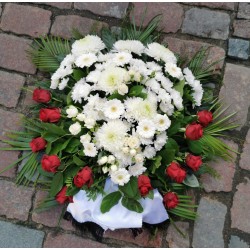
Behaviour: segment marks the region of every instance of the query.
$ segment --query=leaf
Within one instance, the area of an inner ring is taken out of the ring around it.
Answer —
[[[146,197],[145,195],[145,198],[154,199],[154,191],[152,190],[151,189]]]
[[[136,177],[131,177],[129,182],[123,186],[119,186],[119,190],[123,193],[130,198],[139,198],[140,196],[138,186],[138,181]]]
[[[59,138],[58,135],[54,134],[55,133],[44,132],[42,135],[43,138],[48,142],[52,142],[58,139]]]
[[[78,146],[81,144],[79,139],[73,138],[68,144],[66,148],[65,147],[65,152],[70,153],[74,153],[78,150]]]
[[[80,159],[80,158],[75,155],[73,157],[73,162],[78,166],[82,166],[86,165],[86,163]]]
[[[62,128],[54,124],[50,123],[43,123],[42,125],[45,130],[49,133],[53,135],[57,135],[61,136],[67,134]]]
[[[54,173],[49,172],[45,171],[42,169],[42,165],[40,163],[37,168],[38,172],[43,176],[50,177],[52,178],[54,175]]]
[[[184,184],[190,187],[198,187],[200,186],[198,180],[195,175],[191,174],[193,175],[187,175],[184,181],[183,180],[183,184]]]
[[[122,196],[121,192],[117,191],[115,192],[113,192],[105,196],[102,201],[100,209],[102,213],[106,213],[106,212],[110,211],[110,209],[118,203]]]
[[[142,92],[144,88],[142,85],[136,85],[132,87],[131,88],[128,94],[130,97],[136,96],[135,97],[139,96]]]
[[[159,155],[152,159],[153,161],[153,162],[151,166],[151,170],[152,174],[155,174],[155,172],[161,165],[162,156]]]
[[[70,186],[72,187],[68,187],[66,192],[66,196],[73,196],[79,192],[80,188],[79,188],[75,186]]]
[[[109,100],[117,99],[122,101],[123,100],[127,97],[126,96],[121,95],[117,92],[114,93],[107,98]]]
[[[81,79],[85,76],[87,75],[80,69],[74,69],[73,72],[73,77],[75,81],[79,81]]]
[[[107,28],[103,28],[101,31],[101,37],[106,46],[109,50],[112,49],[113,45],[116,41],[115,37],[113,35],[109,29]]]
[[[168,136],[170,137],[174,135],[178,132],[179,132],[179,130],[181,127],[181,122],[177,121],[173,121],[172,120],[171,125],[168,130]]]
[[[182,97],[183,95],[183,89],[185,84],[185,80],[183,80],[179,81],[176,85],[175,83],[174,89],[178,91]]]
[[[73,178],[77,173],[80,169],[80,167],[78,166],[74,166],[76,165],[72,166],[67,167],[67,168],[64,172],[64,180],[65,180],[69,178]]]
[[[52,181],[51,186],[50,192],[50,196],[56,196],[57,193],[62,189],[63,185],[63,176],[62,172],[59,172],[55,174]]]
[[[138,212],[136,213],[141,213],[143,212],[143,208],[141,204],[136,200],[131,198],[125,197],[123,197],[122,200],[122,205],[128,209],[128,210]]]
[[[194,140],[189,140],[187,141],[189,149],[189,150],[195,154],[201,154],[203,150],[203,148],[202,144],[200,140],[192,141]]]

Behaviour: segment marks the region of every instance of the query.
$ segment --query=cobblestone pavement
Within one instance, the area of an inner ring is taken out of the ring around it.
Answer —
[[[105,247],[109,246],[124,247],[236,247],[250,247],[250,215],[249,211],[250,203],[250,115],[249,111],[250,101],[250,60],[249,56],[250,22],[250,3],[148,3],[147,21],[157,14],[164,13],[162,25],[165,40],[171,49],[184,55],[191,56],[203,45],[212,45],[209,54],[208,61],[226,57],[217,67],[223,73],[223,84],[218,93],[230,107],[230,112],[235,111],[240,127],[232,133],[233,138],[227,139],[227,143],[240,152],[235,158],[234,162],[217,161],[212,164],[222,176],[218,179],[213,179],[207,175],[203,177],[204,189],[197,191],[194,198],[199,205],[198,210],[200,217],[195,223],[184,221],[176,222],[186,234],[185,238],[179,235],[173,226],[168,223],[160,229],[156,237],[152,238],[146,228],[141,235],[134,239],[129,230],[107,231],[103,243],[97,243],[89,233],[82,235],[71,226],[69,222],[63,220],[58,228],[57,224],[60,213],[60,207],[42,214],[37,214],[32,211],[44,195],[44,191],[38,191],[31,187],[18,187],[14,184],[17,167],[5,173],[0,176],[0,247]],[[75,27],[85,34],[94,29],[98,30],[104,26],[120,26],[122,17],[133,4],[127,3],[0,3],[0,135],[3,139],[6,129],[21,129],[20,118],[27,110],[27,106],[32,103],[31,96],[22,87],[32,87],[35,79],[43,77],[26,57],[26,51],[33,39],[41,35],[48,34],[70,37],[71,28]],[[4,152],[0,151],[0,170],[19,157],[19,152]],[[134,3],[137,24],[145,3]]]

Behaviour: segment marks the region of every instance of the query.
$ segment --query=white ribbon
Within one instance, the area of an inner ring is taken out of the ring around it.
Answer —
[[[103,197],[100,193],[94,201],[88,198],[85,191],[81,190],[73,197],[73,203],[68,204],[67,211],[72,215],[74,219],[80,223],[89,222],[93,222],[99,225],[105,230],[110,229],[112,230],[124,228],[142,228],[142,221],[151,224],[157,224],[162,222],[168,219],[168,215],[162,201],[163,199],[161,195],[157,189],[153,189],[154,197],[153,199],[145,198],[140,199],[139,201],[144,209],[142,213],[139,213],[129,210],[122,205],[120,200],[118,204],[111,208],[109,212],[103,213],[100,210],[100,208]],[[108,194],[118,190],[118,186],[113,183],[108,179],[105,184],[104,192]]]

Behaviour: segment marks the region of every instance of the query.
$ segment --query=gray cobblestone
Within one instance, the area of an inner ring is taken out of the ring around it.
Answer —
[[[244,40],[240,39],[229,39],[228,55],[232,57],[237,57],[235,58],[243,59],[247,60],[249,56],[249,49],[250,45],[249,41]]]

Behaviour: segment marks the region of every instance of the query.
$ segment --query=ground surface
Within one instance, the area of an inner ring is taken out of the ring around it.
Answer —
[[[178,222],[179,227],[186,233],[186,238],[181,237],[172,226],[165,225],[158,233],[155,238],[151,238],[147,230],[135,239],[129,230],[107,231],[102,244],[95,241],[89,233],[82,235],[67,222],[63,220],[58,228],[57,223],[61,207],[42,214],[37,214],[32,211],[44,195],[43,191],[38,191],[31,187],[16,187],[14,183],[17,167],[0,176],[0,247],[105,247],[109,246],[170,247],[250,247],[250,134],[249,128],[250,80],[249,41],[250,37],[250,4],[244,3],[228,3],[149,3],[146,21],[158,13],[163,13],[163,26],[164,39],[174,51],[190,56],[203,45],[212,45],[208,60],[212,61],[227,56],[219,66],[223,76],[223,85],[220,90],[220,95],[230,107],[230,111],[236,111],[240,127],[231,134],[235,137],[226,142],[240,152],[233,163],[218,161],[212,165],[222,174],[221,179],[214,180],[208,176],[203,177],[204,189],[197,192],[195,196],[196,201],[199,205],[198,210],[200,217],[195,223],[185,222]],[[26,50],[34,38],[44,34],[53,34],[69,38],[71,27],[77,28],[86,35],[90,30],[99,29],[104,25],[119,26],[126,11],[133,4],[123,3],[26,3],[22,4],[0,3],[0,134],[3,138],[6,129],[20,129],[20,114],[25,113],[27,105],[32,103],[30,95],[22,87],[32,86],[36,77],[43,78],[26,57]],[[19,157],[19,152],[0,152],[0,170]],[[135,7],[136,19],[137,23],[145,5],[139,2]]]

